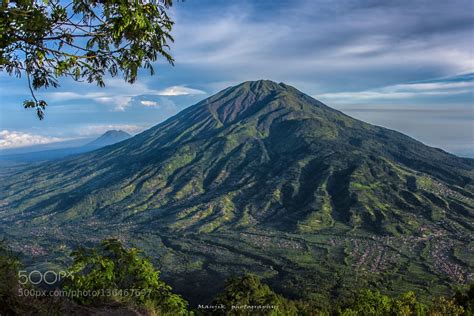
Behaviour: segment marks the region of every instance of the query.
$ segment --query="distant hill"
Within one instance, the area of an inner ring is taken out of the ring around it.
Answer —
[[[230,275],[244,271],[252,271],[266,277],[275,288],[292,296],[343,295],[347,291],[375,284],[387,291],[400,292],[407,288],[431,294],[444,291],[453,283],[466,283],[473,279],[474,263],[473,245],[474,217],[474,160],[454,156],[441,150],[429,147],[401,133],[362,122],[333,109],[286,84],[261,80],[230,87],[144,132],[122,142],[88,153],[44,164],[4,177],[0,183],[0,229],[22,245],[33,241],[27,235],[40,236],[35,246],[44,249],[43,260],[59,260],[61,250],[74,244],[91,242],[112,235],[138,245],[159,261],[173,286],[184,293],[206,297]],[[204,290],[197,294],[196,287]]]
[[[109,130],[96,139],[86,144],[81,146],[62,148],[37,151],[13,154],[0,154],[0,164],[24,163],[37,162],[52,160],[63,158],[71,155],[83,153],[95,150],[99,148],[114,144],[118,142],[122,141],[131,137],[131,135],[123,131],[117,130]]]
[[[97,148],[103,147],[117,143],[127,139],[131,137],[131,135],[126,132],[119,130],[109,130],[99,137],[93,141],[85,145],[86,146],[83,147],[96,149]]]

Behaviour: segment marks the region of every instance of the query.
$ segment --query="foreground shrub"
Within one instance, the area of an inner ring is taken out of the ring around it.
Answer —
[[[454,297],[455,303],[463,307],[466,315],[474,315],[474,282],[472,283],[471,283],[469,288],[464,292],[465,291],[459,290],[457,291]]]
[[[20,265],[18,260],[8,248],[3,241],[0,244],[0,315],[16,314],[25,308],[24,303],[18,296],[18,273]]]
[[[113,301],[123,303],[133,304],[139,306],[144,306],[160,314],[182,315],[187,313],[187,302],[178,295],[173,293],[170,286],[159,279],[159,273],[148,259],[143,257],[138,250],[134,248],[126,249],[119,240],[111,239],[102,242],[98,247],[90,249],[81,248],[72,253],[73,263],[70,269],[70,276],[65,282],[63,288],[70,293],[75,294],[73,299],[82,304],[91,304],[104,303]]]
[[[378,291],[367,290],[357,297],[354,303],[338,313],[343,316],[464,316],[472,315],[465,312],[464,308],[453,299],[442,297],[435,298],[429,305],[419,302],[414,292],[408,292],[396,299],[382,294]]]
[[[392,301],[390,297],[381,294],[380,292],[368,290],[359,295],[354,303],[351,307],[347,308],[341,313],[343,316],[364,315],[370,316],[389,315],[392,309]]]
[[[440,297],[433,300],[432,304],[428,313],[429,316],[456,316],[469,315],[464,313],[464,308],[456,304],[455,300],[451,299],[448,299],[444,297]]]
[[[218,295],[213,305],[219,306],[220,305],[225,306],[225,309],[219,310],[217,314],[234,315],[298,315],[295,303],[275,293],[266,285],[261,283],[260,279],[253,275],[247,275],[241,278],[233,278],[228,281],[222,293]]]

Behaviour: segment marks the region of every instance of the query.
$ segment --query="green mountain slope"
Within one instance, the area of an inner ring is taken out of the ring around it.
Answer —
[[[474,160],[461,158],[427,146],[400,133],[359,121],[329,107],[290,86],[262,80],[231,87],[185,110],[164,122],[132,138],[96,151],[68,159],[41,165],[16,174],[3,177],[1,185],[0,228],[6,235],[39,236],[36,246],[46,250],[54,239],[64,250],[77,239],[91,241],[107,234],[117,234],[130,241],[143,243],[153,256],[173,263],[175,272],[204,271],[225,275],[244,269],[252,269],[274,278],[277,285],[288,290],[308,285],[310,293],[324,290],[307,284],[305,274],[320,273],[312,279],[337,272],[342,280],[355,277],[348,272],[355,267],[379,280],[389,274],[392,290],[400,289],[405,277],[425,288],[431,283],[466,282],[472,278],[473,257],[471,236],[474,226]],[[445,255],[451,258],[443,265],[437,258]],[[434,243],[435,238],[443,238],[443,243]],[[335,286],[336,279],[326,282]]]

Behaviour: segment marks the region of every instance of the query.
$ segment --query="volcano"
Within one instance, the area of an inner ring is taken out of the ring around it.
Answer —
[[[245,270],[252,270],[268,278],[276,288],[297,297],[303,292],[336,295],[357,285],[357,270],[369,282],[383,283],[390,291],[401,291],[407,284],[422,291],[444,291],[449,284],[470,282],[474,261],[472,236],[474,212],[474,160],[455,156],[424,144],[398,132],[369,124],[350,117],[283,83],[259,80],[230,87],[190,107],[156,126],[122,142],[85,154],[36,166],[3,177],[1,184],[0,230],[9,238],[31,244],[31,236],[36,236],[35,246],[45,250],[44,257],[52,260],[78,242],[93,242],[112,234],[142,247],[162,265],[165,273],[179,290],[180,278],[194,273],[194,281],[202,285],[212,274],[215,279]]]

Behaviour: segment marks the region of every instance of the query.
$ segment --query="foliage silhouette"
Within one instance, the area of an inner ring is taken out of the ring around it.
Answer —
[[[18,77],[25,74],[33,100],[24,100],[24,108],[35,108],[39,119],[43,119],[47,102],[37,98],[34,91],[40,88],[59,87],[59,77],[67,77],[77,81],[86,81],[104,87],[104,77],[108,74],[114,77],[122,73],[125,80],[130,83],[136,82],[139,68],[147,68],[152,75],[154,71],[152,64],[160,56],[173,65],[173,59],[169,52],[169,44],[173,39],[170,34],[173,22],[166,12],[172,5],[172,0],[139,0],[135,1],[121,0],[71,0],[67,2],[56,0],[33,1],[25,0],[3,0],[0,9],[0,69]]]
[[[97,247],[92,249],[80,248],[72,253],[73,263],[69,270],[70,275],[66,280],[64,286],[65,290],[77,293],[86,293],[85,295],[79,295],[75,298],[78,303],[89,304],[104,301],[115,301],[147,306],[164,313],[170,313],[178,315],[187,313],[187,302],[178,295],[171,292],[171,287],[159,279],[159,271],[155,269],[150,261],[140,255],[140,251],[135,248],[125,248],[119,240],[109,239],[104,241]],[[87,293],[93,293],[101,293],[95,296]]]

